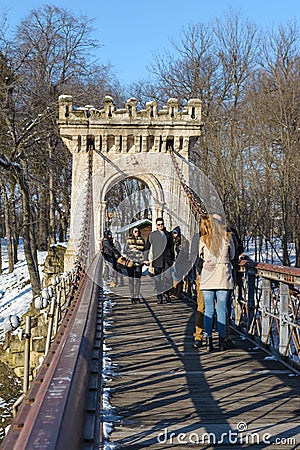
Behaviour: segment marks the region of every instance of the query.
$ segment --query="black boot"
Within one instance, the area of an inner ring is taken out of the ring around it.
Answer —
[[[226,342],[226,338],[224,337],[219,337],[219,350],[221,351],[228,350],[229,348]]]
[[[133,298],[131,298],[131,303],[134,304],[136,303],[136,298],[131,297]]]
[[[170,304],[171,300],[170,293],[168,292],[167,292],[163,294],[163,296],[168,304],[169,302]]]
[[[180,281],[177,286],[177,298],[180,299],[181,299],[183,290],[183,281]]]
[[[162,294],[158,294],[157,297],[157,303],[162,304],[163,302],[163,298]]]
[[[200,340],[195,340],[193,344],[193,348],[198,348],[202,347],[203,343],[202,339]]]
[[[213,345],[212,337],[210,336],[211,337],[207,337],[206,340],[206,346],[207,352],[212,352],[214,350]]]
[[[176,299],[178,298],[178,284],[175,285],[177,286],[174,286],[170,294],[171,298]]]
[[[236,348],[236,343],[230,338],[226,338],[226,346],[229,348],[227,349]]]

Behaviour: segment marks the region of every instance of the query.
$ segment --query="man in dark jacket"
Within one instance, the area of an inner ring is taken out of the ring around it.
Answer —
[[[120,251],[116,247],[113,240],[112,233],[108,230],[104,231],[104,236],[101,242],[101,252],[105,260],[109,263],[108,265],[110,281],[110,284],[113,288],[117,283],[117,260],[121,255]]]
[[[234,243],[235,249],[235,255],[233,260],[231,260],[232,265],[232,269],[234,284],[238,289],[238,301],[242,300],[242,293],[243,285],[242,276],[242,272],[239,272],[239,262],[240,256],[244,251],[244,246],[242,241],[237,231],[233,226],[227,229],[231,234]],[[230,333],[230,323],[232,312],[232,306],[234,294],[234,288],[228,296],[227,303],[226,331],[226,342],[228,347],[235,347],[234,341],[229,337]]]
[[[165,228],[163,218],[156,218],[156,230],[150,233],[145,245],[146,264],[150,264],[149,257],[150,249],[151,251],[151,260],[154,271],[155,288],[157,296],[157,303],[163,303],[164,297],[168,303],[171,301],[170,295],[172,288],[172,272],[167,270],[172,266],[175,258],[174,251],[174,244],[172,234]]]

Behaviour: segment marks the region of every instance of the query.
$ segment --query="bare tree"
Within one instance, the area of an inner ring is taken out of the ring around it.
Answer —
[[[7,49],[7,53],[2,59],[0,83],[0,94],[3,101],[0,112],[0,121],[3,140],[0,144],[0,163],[5,183],[11,180],[17,185],[22,198],[23,228],[24,247],[34,296],[39,292],[40,282],[37,261],[37,234],[41,237],[42,233],[36,233],[38,227],[43,222],[49,236],[48,245],[56,241],[56,220],[58,209],[61,218],[63,208],[58,205],[70,203],[65,199],[69,194],[69,188],[61,188],[62,180],[70,185],[70,157],[60,139],[56,124],[58,95],[69,93],[73,79],[84,83],[95,69],[95,65],[90,62],[90,51],[96,47],[96,41],[90,37],[92,32],[91,21],[85,16],[78,18],[66,10],[50,6],[33,10],[17,29],[15,39]],[[40,221],[39,200],[47,203],[42,207],[48,215],[48,224],[44,221]],[[44,192],[48,192],[47,199]]]
[[[218,94],[222,100],[219,118],[219,140],[217,148],[221,155],[222,162],[218,163],[218,171],[224,165],[222,181],[219,185],[220,194],[223,199],[224,206],[230,222],[235,223],[241,232],[244,227],[243,219],[244,209],[243,203],[246,199],[244,169],[244,151],[249,142],[248,137],[245,133],[245,105],[243,101],[245,88],[255,67],[255,62],[257,54],[258,37],[255,25],[230,8],[222,20],[218,19],[214,23],[215,45],[215,51],[220,62],[219,71]]]
[[[283,26],[279,26],[277,30],[273,30],[267,34],[262,42],[261,65],[263,74],[260,78],[260,95],[261,99],[258,105],[263,109],[264,115],[260,114],[261,121],[260,128],[267,128],[267,143],[268,147],[265,151],[266,159],[266,169],[271,175],[267,181],[276,188],[276,197],[273,204],[277,206],[277,218],[279,233],[282,237],[283,264],[290,265],[289,248],[289,242],[294,241],[296,245],[296,264],[299,265],[299,231],[300,227],[299,216],[299,166],[300,92],[299,71],[300,65],[299,42],[299,30],[295,21]]]

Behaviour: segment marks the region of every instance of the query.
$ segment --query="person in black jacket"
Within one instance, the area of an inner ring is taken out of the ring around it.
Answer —
[[[107,230],[104,232],[104,236],[101,242],[101,252],[104,258],[108,263],[110,282],[110,286],[114,287],[117,283],[116,275],[117,273],[117,260],[121,255],[120,251],[115,247],[111,231]]]
[[[243,242],[240,237],[237,231],[233,226],[227,229],[231,234],[234,243],[235,249],[235,255],[233,260],[231,260],[233,277],[234,281],[234,289],[231,291],[227,301],[227,309],[226,332],[226,337],[227,335],[226,341],[228,346],[235,347],[234,341],[229,337],[230,333],[230,322],[232,311],[232,307],[235,287],[237,287],[238,293],[238,301],[240,301],[242,297],[242,287],[243,283],[242,278],[242,274],[239,270],[239,260],[244,251],[244,247]]]
[[[173,291],[170,298],[180,299],[183,291],[184,279],[186,279],[191,269],[191,264],[189,252],[189,243],[187,239],[182,235],[180,227],[176,226],[172,232],[174,245],[175,259],[173,270]]]
[[[172,274],[168,270],[172,265],[175,258],[173,237],[171,233],[166,230],[163,219],[158,217],[156,220],[156,230],[150,233],[145,245],[145,251],[146,259],[150,258],[148,257],[151,249],[151,260],[154,271],[155,288],[157,296],[157,303],[163,303],[164,297],[167,302],[171,302],[170,294],[172,290]],[[145,264],[150,264],[150,260],[146,260]]]

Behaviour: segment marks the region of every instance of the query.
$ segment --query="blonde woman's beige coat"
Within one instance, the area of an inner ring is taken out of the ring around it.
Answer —
[[[208,248],[200,237],[199,251],[199,255],[204,261],[203,267],[200,280],[200,290],[223,289],[227,290],[229,289],[233,289],[234,285],[232,271],[232,266],[231,261],[234,257],[235,253],[235,248],[233,239],[224,239],[219,257],[213,256]]]

